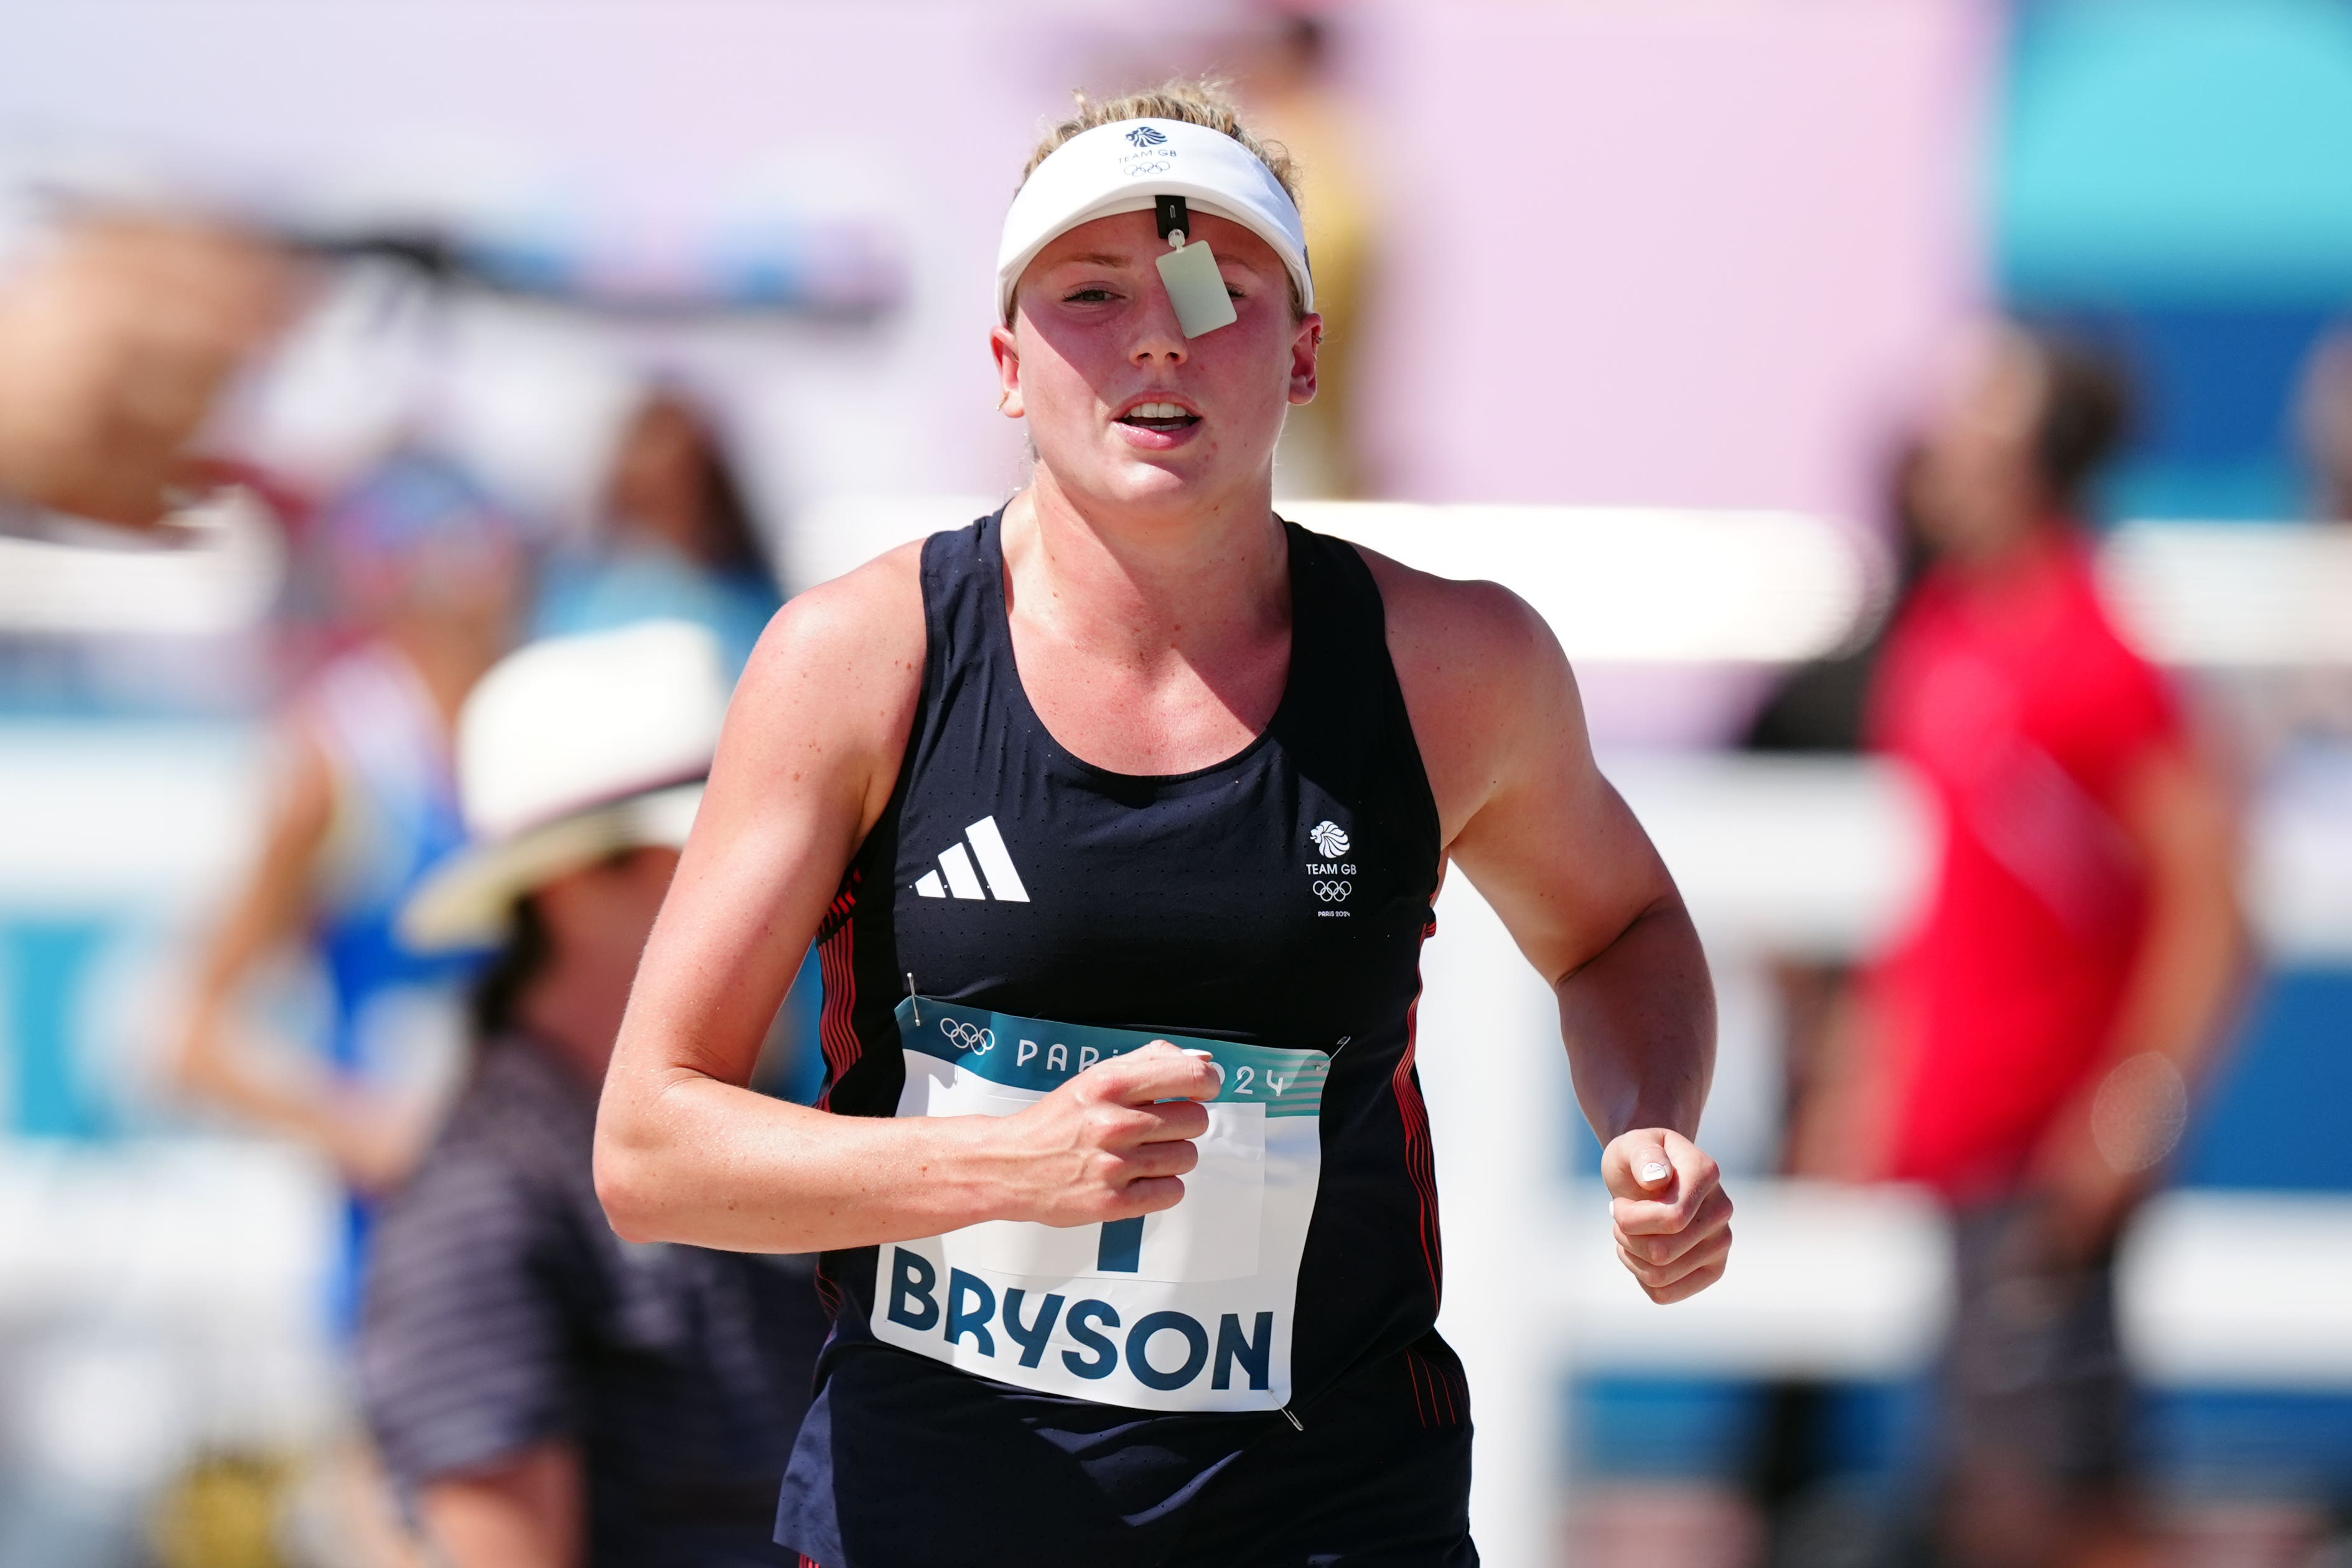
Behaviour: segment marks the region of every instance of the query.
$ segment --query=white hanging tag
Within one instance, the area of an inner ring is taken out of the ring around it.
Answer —
[[[1209,244],[1201,240],[1186,243],[1181,230],[1170,237],[1174,247],[1155,261],[1185,337],[1195,338],[1234,322],[1238,318]]]

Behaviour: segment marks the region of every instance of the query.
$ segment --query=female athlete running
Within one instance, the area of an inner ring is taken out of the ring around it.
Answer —
[[[1041,148],[1006,222],[993,343],[1007,415],[1028,421],[1034,479],[995,515],[895,552],[793,601],[770,627],[736,696],[701,816],[645,959],[603,1102],[598,1186],[622,1235],[755,1251],[819,1250],[835,1327],[783,1489],[777,1539],[824,1568],[960,1564],[1468,1564],[1469,1405],[1458,1361],[1434,1331],[1441,1271],[1432,1152],[1413,1064],[1418,955],[1444,867],[1458,861],[1555,989],[1581,1102],[1601,1135],[1622,1258],[1654,1300],[1678,1300],[1721,1275],[1731,1237],[1714,1165],[1691,1142],[1712,1068],[1712,996],[1694,929],[1643,830],[1593,765],[1570,669],[1543,622],[1507,591],[1431,577],[1276,517],[1272,462],[1286,408],[1314,396],[1319,317],[1284,157],[1255,142],[1213,93],[1181,88],[1087,108]],[[812,934],[823,944],[827,1091],[814,1110],[773,1101],[743,1088],[769,1022]]]

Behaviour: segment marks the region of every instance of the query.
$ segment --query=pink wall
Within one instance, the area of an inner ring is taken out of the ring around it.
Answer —
[[[1412,499],[1790,507],[1874,523],[1878,469],[1918,369],[1939,332],[1982,295],[1976,191],[1993,31],[1989,7],[1971,0],[1791,0],[1766,6],[1702,0],[1410,3],[1381,0],[1356,65],[1372,105],[1364,135],[1391,164],[1390,271],[1366,398],[1389,489]],[[1597,731],[1625,741],[1695,739],[1736,726],[1758,683],[1733,674],[1654,670],[1584,672]]]
[[[1683,0],[1549,5],[1470,0],[1436,7],[1388,2],[1360,63],[1372,101],[1396,105],[1367,128],[1395,162],[1392,264],[1376,414],[1396,489],[1417,498],[1790,506],[1853,513],[1871,509],[1866,459],[1924,345],[1980,291],[1974,190],[1988,29],[1973,0],[1795,0],[1767,6]]]
[[[1389,488],[1413,499],[1789,506],[1866,520],[1885,433],[1925,344],[1979,292],[1973,184],[1991,32],[1990,0],[1364,0],[1339,10],[1367,163],[1385,176],[1388,289],[1366,337],[1365,414]],[[762,327],[701,348],[739,387],[770,492],[788,500],[853,490],[1002,490],[1018,477],[1018,432],[996,418],[984,342],[995,227],[1028,140],[1079,81],[1096,86],[1213,63],[1217,28],[1250,12],[1241,0],[1200,0],[1181,26],[1107,0],[830,4],[738,0],[88,0],[25,10],[0,56],[0,140],[19,130],[155,149],[177,163],[216,163],[248,185],[320,186],[425,148],[476,180],[509,166],[520,187],[575,193],[610,232],[647,245],[690,244],[749,186],[773,180],[846,194],[901,226],[916,283],[906,315],[876,336]],[[1743,683],[1716,675],[1587,673],[1601,728],[1625,738],[1694,738],[1733,724]]]

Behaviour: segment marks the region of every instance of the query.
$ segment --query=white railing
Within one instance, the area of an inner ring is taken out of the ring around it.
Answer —
[[[1435,1142],[1448,1275],[1441,1326],[1466,1362],[1477,1434],[1472,1517],[1486,1562],[1516,1568],[1556,1561],[1560,1498],[1559,1388],[1572,1372],[1877,1379],[1902,1376],[1926,1365],[1942,1327],[1949,1270],[1942,1220],[1934,1205],[1916,1192],[1733,1178],[1727,1182],[1738,1205],[1733,1268],[1709,1293],[1668,1309],[1652,1306],[1620,1268],[1609,1241],[1606,1198],[1596,1184],[1565,1180],[1567,1153],[1578,1138],[1552,1001],[1483,900],[1460,878],[1450,879],[1425,961],[1419,1059]],[[2154,1384],[2352,1389],[2352,1197],[2180,1191],[2159,1197],[2138,1218],[2126,1242],[2118,1281],[2126,1348],[2139,1374]]]
[[[1738,1181],[1739,1241],[1733,1272],[1715,1292],[1675,1309],[1654,1309],[1622,1274],[1607,1247],[1602,1198],[1564,1176],[1575,1128],[1551,1001],[1475,890],[1454,877],[1426,958],[1421,1060],[1439,1154],[1449,1276],[1444,1325],[1469,1363],[1479,1436],[1474,1513],[1486,1560],[1506,1568],[1551,1562],[1557,1540],[1558,1388],[1571,1368],[1881,1377],[1919,1365],[1938,1331],[1947,1267],[1933,1206],[1908,1194]],[[1590,657],[1790,658],[1836,645],[1871,605],[1870,558],[1832,525],[1768,514],[1687,518],[1517,510],[1311,508],[1299,515],[1437,571],[1502,579],[1543,608]],[[272,1325],[303,1321],[324,1258],[323,1176],[297,1162],[254,1161],[225,1145],[185,1144],[172,1151],[0,1159],[0,1321],[86,1292],[95,1310]],[[1927,817],[1899,776],[1871,762],[1664,754],[1605,759],[1675,872],[1725,974],[1763,951],[1836,957],[1866,950],[1915,898],[1927,864]],[[163,729],[31,726],[0,731],[0,904],[20,911],[119,910],[133,919],[149,994],[168,997],[169,947],[247,853],[258,802],[254,750],[243,738]],[[2154,1205],[2136,1230],[2122,1272],[2128,1343],[2144,1373],[2159,1381],[2352,1388],[2352,1204],[2329,1197],[2181,1194]],[[2352,811],[2298,795],[2265,801],[2253,826],[2250,902],[2273,952],[2337,963],[2352,957]],[[2231,540],[2128,533],[2110,568],[2157,645],[2205,662],[2261,663],[2280,654],[2276,637],[2231,638],[2191,590],[2201,552],[2231,551]],[[809,521],[793,570],[808,582],[982,508],[952,499],[842,503]],[[1726,631],[1690,574],[1772,600]],[[174,1237],[165,1294],[154,1268],[92,1238]],[[1642,603],[1644,619],[1596,625],[1593,582]],[[2237,576],[2294,596],[2293,574],[2237,558]],[[1649,554],[1615,538],[1636,524],[1681,543]],[[1741,553],[1740,531],[1776,542],[1761,563]],[[2320,660],[2331,645],[2326,625],[2294,647]],[[2302,548],[2302,534],[2257,548]]]

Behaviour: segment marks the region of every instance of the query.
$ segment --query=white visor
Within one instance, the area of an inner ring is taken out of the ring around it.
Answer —
[[[1015,196],[1005,218],[997,269],[999,318],[1009,319],[1016,284],[1030,262],[1058,236],[1096,218],[1154,208],[1160,195],[1181,195],[1189,206],[1241,224],[1267,242],[1285,263],[1306,310],[1314,310],[1314,291],[1303,226],[1297,207],[1266,165],[1236,140],[1213,129],[1163,119],[1141,119],[1099,126],[1072,138],[1039,164]]]

